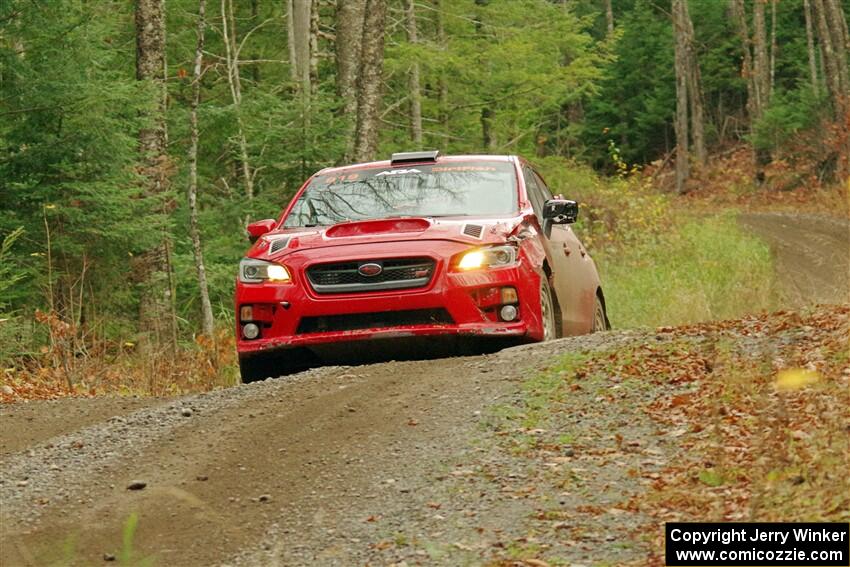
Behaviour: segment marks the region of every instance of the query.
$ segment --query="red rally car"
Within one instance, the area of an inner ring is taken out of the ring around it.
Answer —
[[[307,181],[278,219],[263,220],[247,226],[254,244],[240,263],[236,289],[237,345],[243,382],[284,374],[312,350],[343,342],[445,335],[513,338],[533,342],[608,329],[609,325],[599,277],[592,259],[569,225],[577,219],[578,203],[554,195],[538,173],[518,156],[441,156],[434,151],[394,154],[392,160],[323,169]]]

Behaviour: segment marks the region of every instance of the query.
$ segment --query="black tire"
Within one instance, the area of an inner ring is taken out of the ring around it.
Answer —
[[[604,304],[599,295],[597,295],[595,299],[595,304],[593,321],[593,325],[591,331],[592,333],[610,330],[610,326]]]
[[[245,384],[263,380],[270,377],[274,374],[273,370],[272,359],[267,355],[258,354],[251,356],[239,356],[239,366],[242,383]]]
[[[264,353],[239,357],[240,374],[242,379],[242,383],[249,383],[264,380],[268,378],[275,378],[304,370],[310,367],[311,359],[298,349],[294,349],[281,352]]]
[[[547,277],[541,277],[540,282],[540,294],[541,318],[543,329],[543,336],[542,341],[546,341],[554,339],[558,337],[557,313],[553,296],[549,282]]]
[[[289,349],[239,356],[240,373],[243,383],[249,383],[263,380],[269,378],[275,378],[307,370],[320,364],[320,360],[311,350],[300,348]]]

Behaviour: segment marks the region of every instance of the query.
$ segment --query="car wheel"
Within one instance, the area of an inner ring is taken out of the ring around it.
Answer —
[[[272,360],[267,356],[261,355],[256,355],[252,356],[239,356],[239,366],[242,383],[246,384],[266,379],[274,373],[273,370]]]
[[[300,349],[290,349],[285,351],[275,351],[239,357],[239,364],[242,383],[247,383],[259,381],[269,378],[274,378],[299,372],[314,367],[318,360],[316,356],[309,351]]]
[[[543,341],[551,340],[557,337],[556,311],[554,305],[551,289],[547,278],[542,277],[540,287],[541,318],[543,329]]]
[[[274,378],[299,371],[305,368],[297,364],[297,358],[292,355],[295,353],[289,353],[291,356],[282,356],[276,353],[270,353],[268,354],[257,354],[250,356],[240,357],[239,362],[241,379],[243,383],[249,383],[264,380],[268,378]]]
[[[596,295],[593,322],[591,332],[599,332],[609,330],[609,326],[607,316],[605,312],[604,306],[599,296]]]

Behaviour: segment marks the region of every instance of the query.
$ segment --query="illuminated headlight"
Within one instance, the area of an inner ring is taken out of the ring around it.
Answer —
[[[511,246],[494,246],[494,247],[474,249],[463,254],[458,260],[456,265],[458,270],[470,270],[488,267],[497,267],[511,265],[517,262],[517,251],[515,247]]]
[[[291,280],[291,276],[284,266],[261,260],[249,258],[243,258],[240,263],[239,270],[239,280],[243,283],[260,283],[264,281],[281,282],[287,282]]]

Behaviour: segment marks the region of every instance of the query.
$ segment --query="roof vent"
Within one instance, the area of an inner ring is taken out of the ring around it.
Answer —
[[[273,241],[270,246],[269,254],[273,254],[280,250],[285,249],[289,242],[289,238],[281,238]]]
[[[396,165],[401,164],[412,163],[435,162],[439,154],[439,150],[430,150],[428,151],[406,152],[392,154],[391,159],[391,165]]]
[[[477,224],[465,224],[462,230],[463,234],[470,237],[480,239],[483,232],[484,226]]]

